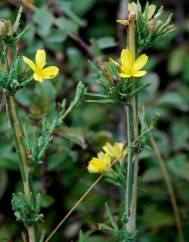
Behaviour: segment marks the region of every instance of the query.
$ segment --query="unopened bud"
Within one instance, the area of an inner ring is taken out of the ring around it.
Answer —
[[[4,39],[8,36],[11,36],[12,30],[12,26],[9,20],[1,19],[0,20],[0,36],[3,40]]]

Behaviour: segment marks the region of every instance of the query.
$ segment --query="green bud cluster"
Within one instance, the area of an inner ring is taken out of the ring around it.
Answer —
[[[0,19],[0,35],[1,39],[3,39],[10,38],[12,35],[13,29],[10,21],[5,19]]]
[[[45,114],[42,118],[42,126],[41,131],[38,138],[34,132],[33,138],[29,137],[27,133],[26,129],[24,129],[24,141],[27,152],[27,156],[29,163],[30,167],[35,167],[40,164],[41,164],[41,161],[45,154],[49,146],[49,145],[53,138],[53,134],[54,130],[60,126],[63,122],[64,117],[77,105],[82,98],[84,94],[85,90],[85,85],[81,82],[79,82],[77,86],[75,96],[73,100],[70,104],[66,110],[66,101],[64,98],[60,105],[59,109],[56,114],[56,115],[52,120],[48,120]]]
[[[21,72],[20,67],[20,57],[16,56],[13,61],[10,67],[9,68],[8,72],[5,72],[5,71],[1,69],[0,72],[0,87],[5,89],[11,93],[15,93],[18,90],[24,87],[33,80],[33,77],[30,76],[28,77],[25,72]],[[1,59],[2,63],[3,63],[6,61]],[[1,56],[5,56],[4,54]]]
[[[43,221],[43,214],[40,214],[40,195],[37,196],[35,204],[34,202],[28,200],[23,193],[19,193],[17,194],[13,194],[12,201],[11,200],[12,206],[12,208],[17,219],[19,221],[23,222],[25,226],[27,226]]]
[[[96,65],[92,64],[95,69],[95,70],[97,77],[97,83],[99,83],[105,91],[105,95],[90,93],[86,93],[86,98],[88,102],[109,103],[118,103],[125,104],[129,103],[130,99],[135,95],[150,85],[146,84],[142,85],[133,91],[133,85],[132,78],[121,79],[119,76],[119,69],[115,64],[110,61],[107,62],[104,62]],[[91,100],[87,97],[92,97],[96,99]],[[95,98],[100,98],[100,101],[99,99]]]
[[[117,239],[117,241],[122,242],[136,242],[137,231],[132,232],[134,233],[129,233],[125,231],[125,224],[127,223],[127,219],[125,215],[125,213],[122,217],[120,222],[119,220],[119,225],[118,225],[113,216],[112,213],[109,208],[107,204],[105,204],[106,211],[107,217],[108,220],[110,225],[104,224],[103,223],[99,224],[99,229],[102,230],[107,230],[111,235]]]
[[[136,7],[137,9],[136,17],[137,29],[136,33],[137,35],[137,45],[139,49],[139,50],[156,45],[160,40],[168,38],[175,30],[175,28],[174,24],[171,24],[172,16],[172,14],[171,14],[167,16],[165,12],[163,10],[163,6],[158,9],[154,4],[149,5],[148,1],[143,11],[142,8],[138,0]]]
[[[5,45],[7,45],[11,47],[16,47],[17,44],[23,36],[28,29],[28,27],[24,28],[24,29],[22,32],[18,33],[17,34],[20,23],[20,19],[22,14],[22,8],[20,8],[18,12],[18,14],[15,22],[13,25],[9,20],[5,19],[0,19],[0,37],[2,41]],[[2,49],[2,46],[1,46],[0,45],[1,49]],[[2,45],[2,42],[1,44]]]

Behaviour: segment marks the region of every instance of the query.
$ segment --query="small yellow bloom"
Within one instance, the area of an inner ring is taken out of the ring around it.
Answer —
[[[114,64],[120,67],[120,72],[119,76],[122,78],[139,77],[146,75],[147,71],[143,70],[141,70],[146,64],[148,60],[148,56],[145,54],[140,55],[136,60],[134,58],[131,52],[127,49],[123,49],[121,53],[121,61],[120,59],[121,64],[118,63],[113,60],[111,60]]]
[[[106,143],[103,147],[104,152],[105,152],[109,155],[114,159],[121,159],[125,157],[127,153],[127,151],[128,150],[124,149],[124,144],[122,143],[116,143],[112,145],[110,143]]]
[[[59,71],[59,69],[55,66],[53,66],[45,67],[46,63],[46,54],[45,50],[37,50],[35,57],[35,63],[27,57],[23,56],[23,61],[33,70],[34,74],[33,76],[34,80],[38,81],[39,82],[43,82],[45,78],[46,79],[51,79],[58,75]]]
[[[108,171],[111,167],[111,158],[108,154],[103,152],[99,152],[97,155],[97,157],[93,157],[89,162],[88,168],[87,168],[90,173],[103,173]]]

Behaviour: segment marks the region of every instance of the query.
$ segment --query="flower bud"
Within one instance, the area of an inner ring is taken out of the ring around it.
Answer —
[[[9,36],[11,36],[12,30],[12,26],[9,20],[4,19],[0,19],[0,36],[3,40],[4,39]]]

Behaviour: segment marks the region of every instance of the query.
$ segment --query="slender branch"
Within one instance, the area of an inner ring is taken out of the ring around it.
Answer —
[[[49,242],[50,240],[58,230],[63,224],[70,216],[79,205],[91,191],[97,184],[102,179],[103,175],[100,175],[95,181],[87,190],[81,197],[73,206],[60,222],[50,234],[44,242]]]
[[[93,183],[87,190],[79,199],[73,206],[69,211],[59,223],[46,239],[44,242],[49,242],[50,240],[58,230],[63,224],[70,216],[80,204],[85,198],[92,190],[101,180],[103,178],[104,174],[101,174]],[[122,157],[124,149],[120,154],[119,157],[115,158],[112,162],[111,166],[112,166]]]
[[[184,236],[182,228],[182,224],[180,215],[179,210],[177,204],[176,197],[172,184],[170,176],[163,159],[161,154],[159,150],[156,142],[154,138],[152,137],[150,141],[155,155],[158,161],[164,177],[167,188],[170,198],[170,199],[174,214],[177,228],[178,232],[178,241],[180,242],[184,242]]]

